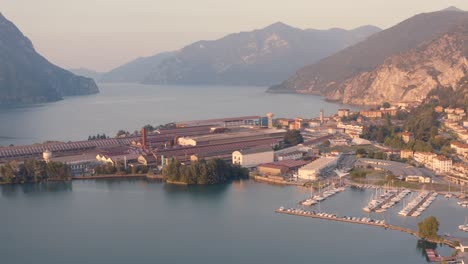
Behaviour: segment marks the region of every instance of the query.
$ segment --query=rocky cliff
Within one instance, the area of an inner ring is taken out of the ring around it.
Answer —
[[[467,59],[468,43],[468,27],[463,26],[454,32],[445,34],[439,38],[414,50],[390,57],[382,64],[372,71],[360,73],[354,77],[347,79],[338,89],[331,91],[327,96],[329,99],[340,100],[345,103],[358,104],[379,104],[385,101],[395,102],[404,101],[419,101],[424,100],[433,89],[444,87],[449,88],[455,92],[467,89],[464,81],[468,76],[468,63]]]
[[[343,50],[322,60],[315,64],[305,67],[297,72],[281,84],[270,88],[271,91],[288,91],[326,95],[329,99],[342,101],[346,103],[367,104],[376,104],[386,101],[413,100],[425,98],[431,89],[441,86],[445,87],[450,84],[453,89],[457,87],[455,83],[460,80],[464,67],[463,58],[456,57],[464,52],[463,41],[461,36],[465,34],[462,29],[466,26],[468,19],[468,13],[457,11],[444,10],[442,11],[417,15],[381,32],[375,34],[364,41]]]

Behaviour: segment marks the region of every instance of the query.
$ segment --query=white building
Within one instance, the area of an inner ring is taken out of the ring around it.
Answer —
[[[460,142],[454,141],[456,142],[451,142],[451,148],[455,149],[455,150],[457,154],[458,155],[464,158],[468,158],[468,144],[467,144]]]
[[[419,163],[425,165],[430,168],[432,168],[432,164],[433,160],[437,155],[435,153],[429,152],[415,152],[414,155],[414,160]]]
[[[255,148],[243,150],[235,151],[232,154],[232,163],[248,168],[252,168],[264,163],[270,163],[274,161],[274,151],[269,147],[267,148]]]
[[[322,157],[298,169],[298,176],[300,179],[309,180],[317,180],[320,175],[325,171],[333,168],[337,166],[338,157],[332,156],[328,157]]]
[[[304,152],[300,151],[296,151],[287,153],[281,154],[280,153],[277,157],[278,161],[289,160],[298,160],[303,158],[304,156]]]
[[[438,156],[433,159],[433,163],[432,167],[435,171],[440,172],[445,172],[443,173],[450,172],[452,169],[452,160],[446,157],[442,156]]]

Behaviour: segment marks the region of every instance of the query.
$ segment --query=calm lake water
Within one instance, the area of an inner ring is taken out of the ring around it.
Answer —
[[[0,209],[1,213],[0,248],[1,263],[67,263],[71,264],[94,263],[303,263],[427,263],[417,239],[411,235],[369,226],[327,221],[294,216],[275,214],[273,210],[280,206],[295,206],[298,201],[308,195],[308,190],[296,187],[281,187],[245,181],[220,186],[190,187],[171,186],[139,180],[131,181],[89,181],[0,187]],[[349,189],[321,203],[322,210],[343,215],[366,216],[362,209],[373,192]],[[464,221],[466,210],[456,205],[456,201],[439,197],[422,217],[434,214],[442,223],[440,231],[458,235],[457,226]],[[404,205],[400,204],[388,213],[391,223],[414,226],[418,219],[400,217],[395,214]],[[439,252],[448,256],[453,251],[446,247],[437,247]]]
[[[263,115],[271,111],[278,117],[317,117],[321,108],[325,109],[325,114],[335,113],[342,106],[324,101],[321,97],[304,95],[288,94],[275,94],[265,93],[266,87],[188,86],[155,86],[135,84],[99,84],[100,93],[95,95],[71,97],[61,101],[24,107],[9,107],[0,108],[0,145],[40,143],[49,140],[84,140],[91,134],[103,133],[114,136],[118,130],[123,129],[130,131],[138,130],[146,124],[156,125],[176,121],[250,115]]]

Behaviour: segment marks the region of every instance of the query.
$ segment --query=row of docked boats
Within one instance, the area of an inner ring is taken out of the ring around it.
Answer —
[[[377,213],[381,213],[385,212],[390,208],[397,204],[398,203],[405,197],[409,194],[411,193],[411,191],[407,189],[405,189],[399,192],[393,197],[381,206],[379,209],[375,210]]]
[[[302,205],[307,206],[311,206],[323,201],[328,198],[340,192],[343,192],[345,189],[345,187],[337,187],[339,188],[334,188],[323,192],[323,193],[312,196],[301,202]]]
[[[354,217],[348,216],[338,217],[336,214],[324,212],[320,212],[310,211],[298,208],[289,208],[281,207],[276,211],[283,213],[287,213],[300,215],[307,216],[316,216],[322,218],[327,218],[341,220],[341,221],[356,222],[384,225],[385,224],[385,220],[380,220],[374,219],[367,217]]]
[[[406,190],[399,191],[395,189],[389,189],[384,191],[380,189],[377,189],[376,193],[372,196],[367,206],[362,209],[366,212],[370,212],[374,211],[378,213],[384,212],[388,209],[393,206],[411,192],[405,189]]]
[[[436,198],[438,194],[435,192],[432,193],[427,191],[423,191],[414,199],[405,206],[399,213],[399,215],[406,216],[411,216],[416,217],[420,216],[423,211],[427,209],[430,205]]]
[[[463,208],[468,208],[468,201],[459,201],[456,203],[460,206],[465,207]]]

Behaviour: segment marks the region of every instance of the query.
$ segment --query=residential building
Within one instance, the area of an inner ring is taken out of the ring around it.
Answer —
[[[457,154],[458,155],[464,158],[468,158],[468,144],[457,141],[453,141],[455,142],[451,142],[451,148],[455,150]]]
[[[436,172],[440,172],[445,173],[450,172],[452,168],[452,160],[444,156],[440,155],[433,159],[433,163],[432,167]]]
[[[409,159],[413,158],[414,154],[415,153],[411,150],[401,150],[400,157],[403,159]]]
[[[398,109],[394,107],[390,107],[392,108],[381,108],[380,111],[382,114],[383,115],[385,115],[396,116],[397,114]]]
[[[350,113],[350,109],[339,109],[338,112],[338,116],[341,117],[348,117]]]
[[[410,132],[405,132],[403,133],[402,134],[402,140],[406,143],[407,143],[412,140],[414,140],[414,134]]]
[[[429,152],[415,152],[414,155],[414,160],[420,164],[422,164],[430,168],[432,167],[432,163],[434,159],[437,155],[435,153]]]
[[[361,110],[360,113],[361,116],[369,118],[382,118],[382,112],[378,110],[371,110],[365,111],[367,110]]]
[[[333,148],[333,146],[347,146],[348,144],[347,140],[343,138],[336,138],[334,139],[330,139],[329,142],[330,140],[330,144]]]
[[[444,108],[441,106],[437,106],[434,108],[435,112],[439,113],[443,113],[444,112]]]
[[[232,152],[232,163],[239,165],[243,167],[250,168],[258,166],[260,164],[266,163],[270,163],[274,161],[274,152],[272,148],[266,147],[268,148],[254,148],[236,151]]]

